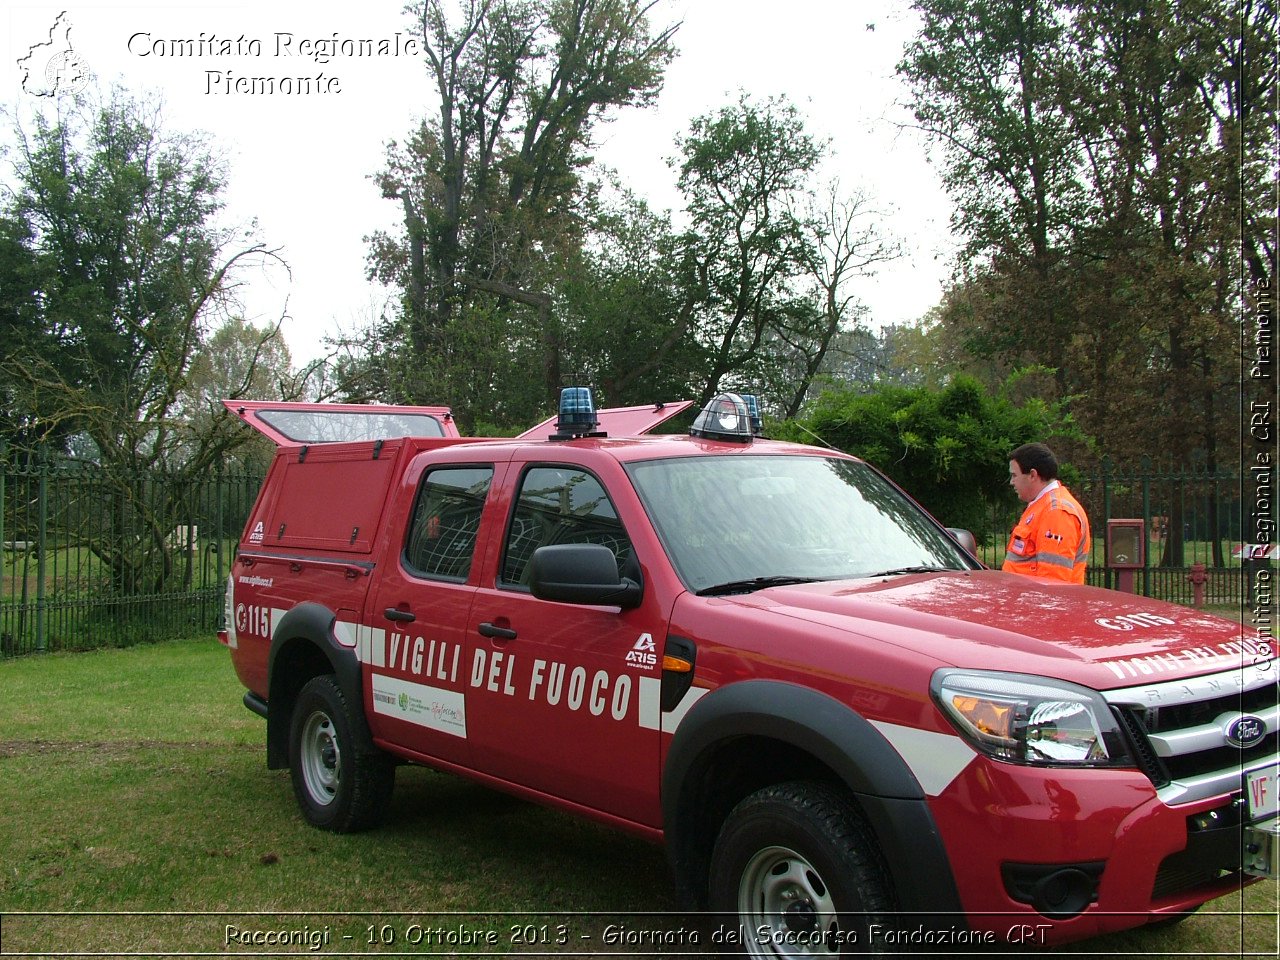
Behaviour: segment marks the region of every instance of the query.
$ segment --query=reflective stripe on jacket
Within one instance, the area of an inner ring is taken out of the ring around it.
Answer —
[[[1088,517],[1081,506],[1065,487],[1058,486],[1028,505],[1010,537],[1002,570],[1031,576],[1083,584],[1091,545]]]

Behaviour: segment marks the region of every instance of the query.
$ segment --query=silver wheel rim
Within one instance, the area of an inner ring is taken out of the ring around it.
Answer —
[[[738,893],[738,912],[746,926],[745,936],[748,952],[755,956],[773,957],[833,956],[839,954],[842,947],[838,919],[829,887],[811,863],[790,848],[772,845],[756,853],[743,870]]]
[[[308,794],[317,805],[326,806],[333,802],[340,784],[340,747],[332,721],[324,711],[315,711],[306,720],[303,727],[300,746],[301,770]]]

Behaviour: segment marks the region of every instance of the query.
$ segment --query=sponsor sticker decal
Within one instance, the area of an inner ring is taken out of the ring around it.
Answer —
[[[466,726],[465,695],[460,692],[441,689],[375,673],[372,677],[373,703],[375,713],[406,721],[422,727],[465,739],[467,735]]]

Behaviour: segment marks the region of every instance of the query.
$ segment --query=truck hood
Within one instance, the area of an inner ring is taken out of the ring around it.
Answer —
[[[1062,678],[1100,690],[1166,681],[1220,671],[1276,657],[1275,643],[1232,621],[1176,605],[1111,590],[1041,581],[1017,575],[984,570],[906,575],[879,579],[826,582],[773,588],[723,599],[764,612],[801,620],[863,639],[894,644],[949,666],[1005,670]]]

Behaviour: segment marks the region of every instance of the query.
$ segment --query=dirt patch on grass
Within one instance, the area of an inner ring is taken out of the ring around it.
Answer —
[[[199,751],[232,749],[247,750],[261,750],[260,745],[238,744],[222,742],[171,742],[151,739],[124,741],[71,741],[33,739],[23,740],[0,741],[0,759],[21,756],[56,754],[74,754],[119,755],[141,750],[150,751]]]

